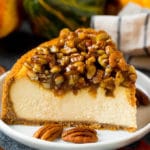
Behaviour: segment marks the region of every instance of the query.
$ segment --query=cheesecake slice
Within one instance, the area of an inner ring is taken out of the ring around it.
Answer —
[[[136,104],[135,91],[136,73],[134,67],[126,63],[121,52],[118,51],[110,36],[104,31],[96,31],[90,28],[79,28],[73,32],[68,29],[63,29],[57,38],[44,43],[24,54],[16,63],[12,68],[5,80],[3,88],[2,103],[2,112],[1,116],[2,120],[9,124],[40,125],[50,123],[59,123],[65,126],[87,126],[96,129],[121,129],[130,131],[134,131],[137,127],[136,120]]]

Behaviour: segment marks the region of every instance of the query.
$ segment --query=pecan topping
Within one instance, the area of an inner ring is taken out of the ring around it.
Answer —
[[[0,64],[0,75],[2,75],[5,71],[6,73],[6,69],[2,66]]]
[[[67,142],[80,143],[91,143],[99,141],[98,140],[97,133],[95,130],[85,127],[87,128],[83,127],[85,128],[81,127],[77,127],[69,130],[64,131],[62,134],[62,139]]]
[[[63,127],[61,125],[57,124],[48,124],[50,125],[46,125],[42,127],[34,133],[33,137],[43,140],[49,141],[53,141],[59,137],[60,137],[61,133],[62,133]]]
[[[97,31],[93,29],[89,28],[79,28],[73,32],[68,29],[64,29],[60,31],[60,35],[57,39],[57,42],[52,45],[46,46],[41,46],[37,47],[34,55],[28,60],[24,64],[27,69],[29,73],[27,73],[30,79],[40,83],[45,88],[53,90],[55,95],[60,96],[66,93],[71,90],[72,92],[77,91],[84,88],[89,88],[93,86],[98,87],[105,79],[112,80],[111,89],[107,89],[107,83],[103,86],[106,95],[109,96],[113,95],[115,87],[121,85],[121,86],[130,87],[135,84],[136,78],[136,72],[134,68],[127,64],[124,58],[122,52],[118,51],[110,36],[104,31]],[[81,78],[86,84],[81,84],[80,81]]]
[[[147,105],[150,104],[149,98],[148,97],[145,93],[138,89],[136,89],[136,94],[137,102],[137,106],[143,105]]]

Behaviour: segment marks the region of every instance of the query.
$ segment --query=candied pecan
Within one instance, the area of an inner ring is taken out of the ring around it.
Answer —
[[[120,70],[125,71],[127,71],[128,67],[128,66],[124,58],[123,57],[119,60],[118,64],[118,68],[119,66]]]
[[[118,63],[122,57],[122,55],[119,51],[115,51],[111,53],[109,57],[109,63],[112,68],[116,67]]]
[[[100,83],[102,81],[104,73],[105,72],[101,70],[97,70],[96,74],[95,75],[92,80],[94,84]]]

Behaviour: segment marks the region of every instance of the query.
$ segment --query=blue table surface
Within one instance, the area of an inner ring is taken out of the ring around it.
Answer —
[[[47,40],[24,32],[17,32],[12,34],[7,37],[0,40],[0,65],[2,65],[8,70],[9,70],[19,57],[23,54],[28,50],[36,46],[42,42]],[[26,146],[20,143],[19,143],[12,139],[7,136],[0,131],[0,147],[1,147],[5,150],[33,150],[35,149]],[[145,142],[149,145],[150,143],[150,133],[146,135],[146,136],[132,144],[127,146],[126,149],[132,149],[132,148],[136,150],[135,146],[137,146],[140,142],[141,140]],[[142,70],[141,71],[143,72],[150,77],[150,71]]]

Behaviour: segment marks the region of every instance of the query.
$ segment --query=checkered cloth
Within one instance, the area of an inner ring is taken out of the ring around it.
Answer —
[[[119,16],[110,16],[100,15],[92,16],[91,21],[91,27],[92,27],[98,30],[105,30],[110,34],[112,38],[117,44],[118,49],[122,51],[126,57],[128,62],[128,63],[132,64],[136,67],[142,69],[146,69],[150,70],[150,10],[142,8],[138,5],[131,3],[130,3],[117,15]]]

